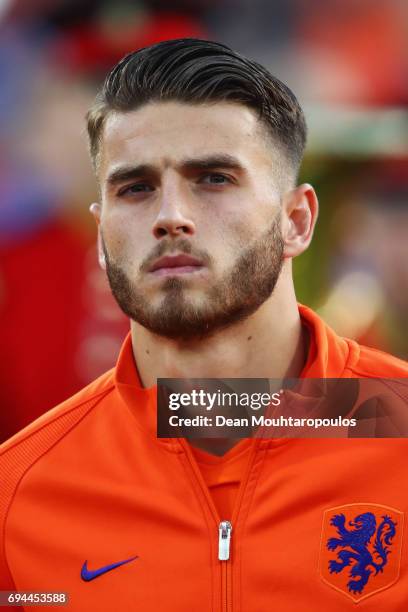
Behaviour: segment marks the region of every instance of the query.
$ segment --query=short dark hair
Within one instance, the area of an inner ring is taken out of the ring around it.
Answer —
[[[281,144],[296,173],[300,165],[306,141],[306,125],[303,112],[293,92],[259,63],[248,59],[223,44],[191,38],[170,40],[140,49],[125,56],[108,74],[94,104],[87,114],[87,126],[91,156],[96,166],[105,119],[111,111],[132,111],[151,101],[176,101],[194,104],[230,101],[242,104],[256,111],[259,117],[276,141]]]

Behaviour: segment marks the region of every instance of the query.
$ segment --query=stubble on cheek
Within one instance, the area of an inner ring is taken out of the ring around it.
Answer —
[[[150,300],[146,291],[142,289],[144,274],[141,270],[149,267],[154,259],[169,251],[165,242],[159,243],[151,256],[146,259],[133,276],[126,272],[129,268],[112,261],[103,242],[107,273],[112,292],[119,305],[126,315],[154,333],[172,339],[189,340],[207,337],[221,329],[245,319],[257,310],[273,291],[281,271],[283,258],[283,241],[280,228],[280,215],[278,214],[269,228],[256,240],[248,243],[248,237],[241,238],[247,242],[245,248],[238,249],[239,253],[221,277],[212,276],[211,281],[205,287],[199,287],[197,292],[191,291],[191,287],[186,279],[172,277],[164,279],[157,291],[157,300]],[[184,247],[191,252],[191,242],[185,241]]]

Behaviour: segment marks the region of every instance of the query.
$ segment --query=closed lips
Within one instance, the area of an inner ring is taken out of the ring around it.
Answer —
[[[198,267],[202,267],[202,263],[198,260],[194,258],[187,255],[179,255],[175,256],[168,256],[161,258],[154,263],[149,271],[152,272],[164,268],[172,268],[188,266]]]

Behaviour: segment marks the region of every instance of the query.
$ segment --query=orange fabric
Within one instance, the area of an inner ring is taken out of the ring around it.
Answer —
[[[222,456],[216,456],[195,447],[191,444],[191,449],[202,475],[211,495],[221,520],[227,520],[231,521],[233,510],[241,481],[241,479],[248,461],[251,447],[254,442],[250,439],[244,439]]]
[[[2,446],[0,464],[0,590],[69,592],[70,601],[65,609],[76,612],[89,611],[192,612],[258,612],[274,609],[284,612],[299,610],[318,612],[355,610],[355,601],[344,590],[344,572],[330,574],[330,582],[319,563],[328,538],[338,538],[332,514],[353,504],[369,510],[379,523],[391,507],[388,530],[395,524],[396,536],[389,546],[389,563],[376,575],[372,566],[369,573],[368,596],[361,604],[365,612],[405,610],[408,588],[408,547],[403,544],[403,517],[408,509],[407,470],[407,439],[257,439],[251,444],[232,512],[233,528],[229,561],[218,561],[219,516],[189,444],[183,439],[156,439],[156,387],[145,389],[140,385],[129,336],[125,342],[115,368],[62,404],[41,417]],[[408,364],[335,335],[310,309],[300,306],[301,318],[311,331],[311,343],[306,372],[308,377],[408,377]],[[80,578],[85,560],[89,570],[104,569],[103,574],[89,582]],[[128,563],[106,571],[106,566],[131,559]],[[378,561],[371,538],[371,558]],[[334,549],[332,560],[345,548]],[[355,520],[356,514],[350,513],[346,520]]]

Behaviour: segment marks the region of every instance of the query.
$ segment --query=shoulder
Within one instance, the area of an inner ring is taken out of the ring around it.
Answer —
[[[78,423],[104,400],[114,389],[113,370],[110,370],[83,389],[56,407],[50,410],[37,419],[0,446],[0,479],[2,483],[0,499],[0,524],[8,505],[21,479],[27,472],[50,448],[54,446],[75,428]]]
[[[408,362],[405,361],[385,352],[359,344],[352,340],[345,339],[349,346],[349,359],[346,367],[346,371],[359,377],[386,378],[408,378]]]
[[[39,417],[0,446],[0,470],[2,465],[2,458],[17,447],[22,446],[32,445],[32,440],[37,440],[38,447],[47,446],[50,442],[52,438],[53,443],[61,436],[90,410],[96,406],[103,398],[111,392],[114,386],[113,377],[114,370],[112,369],[101,376],[97,379],[63,402]],[[44,439],[42,445],[38,440]]]
[[[10,508],[15,498],[21,481],[30,470],[48,451],[62,440],[94,409],[100,405],[103,401],[114,389],[113,370],[110,370],[86,387],[56,407],[50,410],[4,443],[0,447],[0,480],[2,484],[0,488],[0,534],[4,534],[4,528]],[[0,588],[14,588],[4,553],[4,544],[0,543]]]
[[[113,374],[114,370],[110,370],[74,395],[54,408],[48,411],[12,437],[0,446],[0,478],[9,482],[16,480],[16,475],[27,471],[34,462],[52,446],[56,444],[71,430],[91,411],[96,407],[111,393],[114,388]]]

